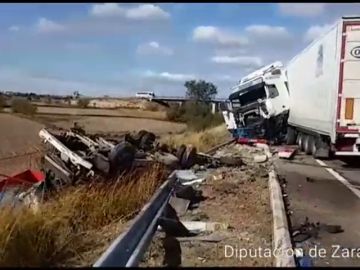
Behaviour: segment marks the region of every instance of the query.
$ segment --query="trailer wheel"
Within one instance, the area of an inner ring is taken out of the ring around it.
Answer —
[[[300,151],[303,151],[304,150],[303,146],[305,135],[303,133],[299,133],[298,136],[298,146]]]
[[[312,152],[312,148],[314,144],[314,141],[313,136],[309,135],[307,135],[304,142],[304,150],[307,155],[310,155]]]
[[[292,145],[296,143],[296,133],[295,129],[291,127],[287,127],[286,142],[287,145]]]
[[[319,142],[317,141],[319,141],[318,138],[314,137],[313,138],[313,142],[311,148],[311,153],[314,158],[316,158],[316,155],[318,147]]]
[[[308,138],[308,135],[304,134],[302,134],[301,147],[301,149],[304,153],[305,151],[305,144]]]

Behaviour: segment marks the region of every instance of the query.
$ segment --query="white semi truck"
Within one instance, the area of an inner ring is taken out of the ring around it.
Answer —
[[[263,95],[261,101],[269,111],[274,108],[271,118],[276,119],[286,118],[285,125],[287,129],[286,140],[288,144],[298,144],[301,150],[318,157],[328,157],[333,154],[337,156],[360,156],[360,16],[358,17],[343,17],[325,33],[311,43],[307,48],[297,55],[284,67],[274,66],[261,74],[261,70],[249,75],[253,79],[249,81],[259,80],[263,82],[266,95]],[[224,112],[224,117],[229,129],[239,128],[248,126],[242,119],[244,115],[251,114],[249,109],[240,102],[240,109],[235,110],[236,104],[234,97],[240,92],[247,92],[252,99],[257,99],[258,95],[251,85],[246,86],[243,79],[229,98],[231,106],[228,112]],[[276,88],[279,96],[272,98],[271,91],[272,84]],[[267,80],[275,70],[278,75],[274,79],[274,84]],[[240,111],[240,120],[236,116],[238,111]],[[276,128],[274,132],[279,132],[282,128]],[[260,118],[263,118],[260,111]]]

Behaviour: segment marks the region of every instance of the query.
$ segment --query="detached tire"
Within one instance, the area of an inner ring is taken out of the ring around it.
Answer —
[[[296,133],[295,129],[291,127],[287,127],[286,144],[289,145],[294,145],[296,142]]]
[[[187,148],[182,157],[181,161],[181,165],[182,169],[188,169],[192,167],[195,163],[196,161],[197,151],[196,147],[191,146]]]
[[[183,156],[186,150],[186,146],[184,144],[182,145],[178,148],[176,152],[176,156],[179,160],[181,162]]]
[[[139,144],[139,148],[145,150],[145,151],[150,150],[153,146],[153,144],[156,138],[155,134],[149,132],[142,136],[142,137]]]
[[[109,154],[108,158],[110,163],[110,168],[109,172],[111,176],[115,177],[125,170],[130,169],[135,158],[135,155],[136,151],[134,147],[134,146],[127,142],[121,142],[113,148]]]

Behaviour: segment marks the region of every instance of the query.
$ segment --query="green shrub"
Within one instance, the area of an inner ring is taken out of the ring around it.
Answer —
[[[169,121],[185,122],[190,130],[195,131],[200,131],[210,127],[216,126],[224,122],[221,114],[219,113],[212,114],[210,104],[205,103],[201,102],[190,101],[185,103],[181,106],[177,106],[173,105],[167,111],[167,117]]]
[[[166,112],[167,118],[169,121],[180,122],[185,122],[183,115],[184,115],[186,110],[184,105],[180,106],[177,104],[172,104],[174,105],[170,105]]]
[[[147,102],[144,107],[144,110],[151,111],[159,111],[160,109],[159,105],[153,102]]]
[[[34,115],[37,111],[37,107],[29,101],[25,99],[14,99],[11,104],[12,108],[12,111],[15,113],[21,113],[27,115]]]
[[[89,102],[89,99],[86,99],[83,98],[79,99],[77,104],[78,106],[78,107],[82,108],[86,108],[89,104],[90,100]]]
[[[0,110],[1,112],[6,105],[6,102],[4,96],[0,94]]]

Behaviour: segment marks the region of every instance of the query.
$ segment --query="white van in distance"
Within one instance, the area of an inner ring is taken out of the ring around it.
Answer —
[[[143,92],[137,92],[136,95],[137,98],[142,98],[151,100],[151,99],[155,97],[155,96],[154,92],[149,91],[145,91]]]

